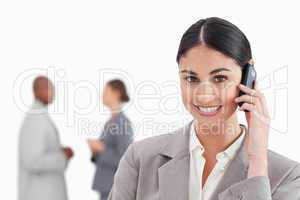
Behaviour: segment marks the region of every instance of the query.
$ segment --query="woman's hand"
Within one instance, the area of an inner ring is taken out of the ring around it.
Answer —
[[[100,153],[104,151],[105,149],[105,143],[101,141],[97,140],[94,140],[88,139],[87,142],[90,148],[93,153]]]
[[[270,121],[269,113],[267,107],[266,100],[263,94],[259,91],[257,87],[257,83],[255,83],[254,89],[249,88],[241,84],[238,86],[240,90],[244,92],[245,94],[235,99],[236,103],[242,102],[246,102],[238,109],[243,111],[247,110],[249,112],[245,112],[246,118],[248,125],[248,133],[246,136],[245,147],[248,155],[249,161],[249,165],[248,178],[255,176],[268,176],[267,167],[267,156],[268,140]]]

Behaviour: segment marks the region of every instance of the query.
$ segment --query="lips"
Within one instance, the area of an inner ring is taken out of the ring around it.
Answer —
[[[218,113],[218,112],[222,106],[221,105],[215,106],[198,106],[194,105],[195,107],[201,115],[208,116],[212,116]]]

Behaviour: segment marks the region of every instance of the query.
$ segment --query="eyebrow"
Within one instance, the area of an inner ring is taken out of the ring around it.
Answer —
[[[213,70],[209,73],[211,75],[217,73],[221,71],[232,71],[227,68],[218,68]],[[189,70],[182,70],[181,73],[188,73],[188,74],[197,76],[197,73],[193,71]]]

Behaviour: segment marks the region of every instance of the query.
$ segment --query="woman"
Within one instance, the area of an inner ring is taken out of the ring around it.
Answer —
[[[111,117],[105,125],[102,133],[99,140],[88,140],[88,143],[93,154],[92,160],[97,166],[96,172],[93,184],[93,189],[97,191],[101,194],[101,200],[106,200],[108,196],[110,190],[113,183],[113,178],[118,166],[120,159],[133,139],[133,133],[129,119],[125,115],[122,110],[122,104],[129,101],[125,85],[121,80],[116,79],[108,82],[104,88],[103,97],[103,101],[104,105],[110,109],[111,113]]]
[[[293,200],[300,199],[300,166],[297,162],[290,160],[267,149],[270,120],[265,98],[256,85],[253,90],[240,84],[243,67],[248,63],[253,63],[250,45],[246,37],[236,26],[225,20],[215,17],[200,20],[194,24],[184,33],[178,50],[177,61],[179,65],[179,71],[182,97],[185,107],[192,115],[194,120],[184,127],[171,134],[157,136],[137,142],[130,146],[121,160],[114,179],[114,183],[109,198],[111,200],[159,200],[236,200],[240,199],[249,200],[267,200],[271,199],[282,200]],[[247,122],[247,126],[238,123],[237,116],[237,104],[243,102],[239,110],[244,111]],[[238,97],[239,91],[245,92],[242,96]]]

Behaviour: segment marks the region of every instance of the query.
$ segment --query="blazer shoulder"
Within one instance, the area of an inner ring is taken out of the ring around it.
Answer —
[[[114,121],[121,122],[131,122],[127,115],[123,112],[119,113],[119,114]]]
[[[131,146],[132,152],[134,155],[136,161],[141,161],[144,163],[148,163],[155,160],[159,155],[162,156],[162,161],[167,155],[167,157],[171,157],[178,153],[184,151],[184,152],[187,150],[188,146],[188,134],[186,134],[190,125],[190,123],[187,125],[165,134],[154,136],[138,141],[134,142]]]
[[[137,157],[151,157],[156,155],[159,154],[160,150],[167,144],[172,137],[174,133],[167,133],[165,134],[154,136],[144,139],[137,141],[132,144],[134,150]]]
[[[300,178],[300,163],[280,154],[275,152],[271,150],[268,150],[268,163],[269,169],[268,167],[269,174],[270,180],[271,178],[271,183],[276,184],[274,187],[278,186],[278,185],[283,183],[287,183],[298,177]]]
[[[45,113],[37,114],[27,112],[25,116],[22,123],[22,127],[42,127],[46,125],[47,125],[48,121],[47,115]]]
[[[293,168],[298,165],[300,165],[300,163],[287,157],[275,152],[272,150],[268,150],[268,159],[271,167],[272,166],[273,166],[278,169],[282,169],[286,170],[292,168]]]

